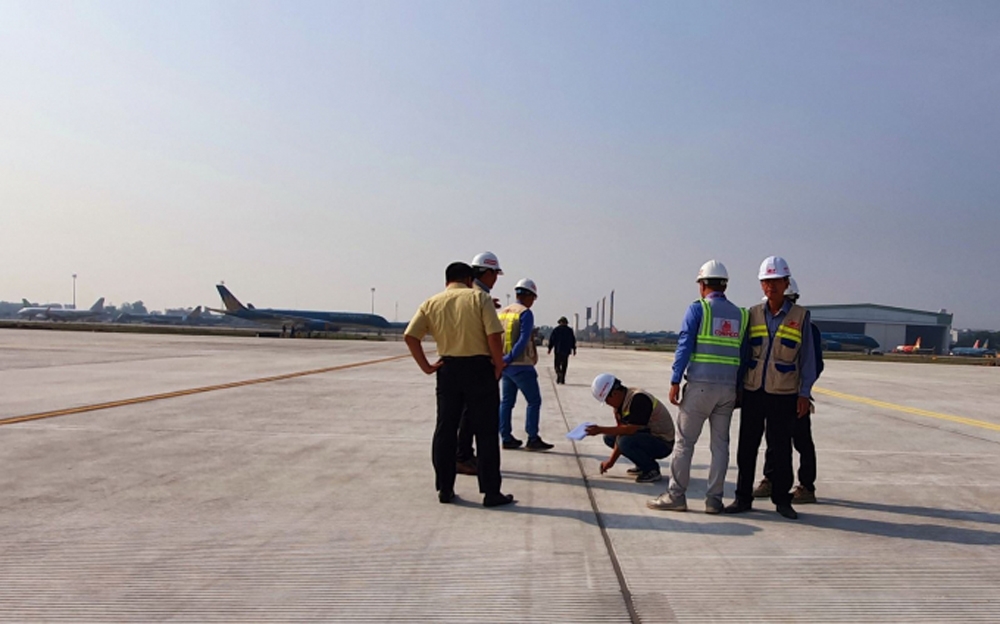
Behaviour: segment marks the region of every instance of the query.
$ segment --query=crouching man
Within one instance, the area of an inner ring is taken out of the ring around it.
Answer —
[[[629,474],[636,475],[636,482],[645,483],[660,481],[662,477],[658,460],[668,457],[673,449],[675,432],[673,420],[666,406],[652,395],[638,388],[627,388],[612,374],[602,373],[595,378],[592,384],[592,393],[596,400],[605,403],[613,408],[616,421],[614,428],[592,425],[586,429],[587,436],[604,435],[604,442],[613,449],[609,458],[600,465],[601,474],[607,472],[622,455],[634,463],[635,467],[628,470]]]

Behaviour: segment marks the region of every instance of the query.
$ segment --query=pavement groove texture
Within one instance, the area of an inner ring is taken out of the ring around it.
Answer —
[[[504,490],[517,496],[518,505],[495,510],[482,509],[474,477],[459,476],[457,505],[437,504],[429,455],[434,416],[433,381],[408,360],[2,427],[0,431],[0,622],[34,621],[629,622],[629,616],[565,426],[588,420],[611,424],[611,411],[591,399],[588,382],[604,370],[666,398],[671,358],[665,354],[583,348],[570,362],[568,385],[555,387],[542,367],[542,435],[557,445],[551,453],[503,452]],[[695,454],[688,514],[649,511],[644,502],[663,491],[667,483],[637,484],[625,476],[626,459],[602,477],[597,467],[608,451],[596,437],[578,443],[578,453],[612,547],[642,622],[996,622],[1000,616],[1000,433],[820,396],[813,426],[819,457],[818,505],[800,506],[800,522],[783,521],[765,501],[741,516],[710,516],[700,512],[709,458],[704,437]],[[0,417],[363,361],[405,353],[401,344],[5,331],[0,336]],[[869,362],[830,362],[820,384],[834,391],[999,424],[997,369]],[[515,410],[515,431],[523,430],[523,399]],[[732,427],[731,463],[735,463],[737,416]],[[728,472],[727,500],[732,499],[735,465]]]

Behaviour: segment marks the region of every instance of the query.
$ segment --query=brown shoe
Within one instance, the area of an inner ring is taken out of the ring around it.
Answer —
[[[752,493],[753,498],[769,498],[772,493],[772,484],[767,478],[763,478]]]
[[[456,471],[458,474],[469,475],[476,475],[478,473],[476,464],[472,460],[468,460],[463,462],[456,462]]]
[[[792,503],[797,504],[817,503],[815,492],[811,491],[800,485],[795,488],[793,494]]]

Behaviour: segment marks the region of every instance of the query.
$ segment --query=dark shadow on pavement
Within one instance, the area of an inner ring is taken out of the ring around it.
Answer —
[[[651,498],[657,496],[665,490],[667,480],[653,483],[635,483],[634,478],[623,474],[621,478],[611,477],[596,477],[587,480],[590,486],[595,489],[630,493],[647,496]],[[584,479],[579,476],[569,476],[547,475],[526,472],[503,470],[502,475],[505,480],[516,480],[565,485],[576,487],[585,487]]]
[[[979,522],[1000,525],[1000,514],[987,512],[952,510],[914,506],[882,504],[863,501],[852,501],[848,500],[823,498],[820,502],[826,505],[836,506],[854,509],[919,516],[946,520]]]
[[[759,527],[748,524],[724,521],[702,522],[686,522],[677,518],[685,514],[674,512],[650,512],[660,515],[643,515],[639,516],[614,513],[607,513],[602,511],[601,515],[608,530],[653,530],[680,533],[690,533],[733,536],[749,536],[760,531]],[[597,519],[591,509],[579,510],[525,506],[517,504],[502,508],[506,512],[569,518],[578,520],[594,526],[598,526]]]
[[[1000,545],[1000,532],[927,524],[896,523],[873,520],[824,515],[815,515],[801,516],[799,521],[814,527],[904,539],[971,545]]]

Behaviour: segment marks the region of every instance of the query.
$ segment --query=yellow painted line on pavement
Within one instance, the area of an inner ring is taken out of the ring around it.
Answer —
[[[406,354],[401,355],[335,366],[246,380],[137,397],[95,404],[0,419],[0,426],[89,412],[117,407],[132,405],[208,392],[278,381],[372,365],[402,359],[410,356]]]
[[[981,428],[1000,432],[1000,424],[993,423],[954,415],[947,414],[880,401],[821,388],[814,387],[813,392],[841,399],[860,403],[880,408],[932,418]]]

